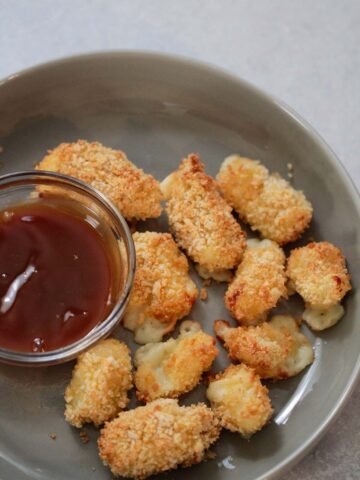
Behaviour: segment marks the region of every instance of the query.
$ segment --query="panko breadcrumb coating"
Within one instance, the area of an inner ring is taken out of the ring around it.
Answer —
[[[172,338],[162,343],[150,343],[138,349],[135,355],[135,365],[137,369],[135,376],[135,381],[138,399],[147,402],[163,397],[175,398],[195,388],[199,382],[203,373],[209,369],[217,355],[218,351],[215,345],[215,339],[201,330],[200,326],[197,322],[185,321],[180,327],[180,334],[176,340]]]
[[[98,142],[87,142],[81,139],[74,143],[63,143],[48,153],[35,168],[39,170],[45,170],[57,172],[75,177],[89,184],[103,193],[114,203],[126,219],[130,220],[134,219],[143,220],[147,218],[155,218],[160,216],[162,195],[160,189],[159,182],[129,161],[124,152],[106,147]]]
[[[146,232],[144,233],[134,233],[133,238],[135,246],[137,263],[133,288],[123,321],[125,327],[135,332],[135,341],[139,343],[160,342],[162,337],[173,330],[177,321],[188,314],[197,298],[198,292],[196,287],[189,275],[188,261],[178,248],[171,235],[167,233]]]
[[[260,378],[253,369],[243,364],[238,365],[231,365],[212,379],[207,390],[207,397],[216,416],[220,418],[221,424],[223,427],[234,432],[238,432],[242,435],[247,438],[263,428],[271,418],[273,411],[267,388],[261,384]]]
[[[309,341],[301,331],[294,318],[287,315],[276,315],[269,322],[265,322],[258,326],[231,328],[228,322],[220,320],[215,322],[214,328],[217,336],[225,342],[225,347],[228,351],[231,359],[242,362],[255,369],[256,373],[262,378],[283,379],[296,375],[306,367],[313,362],[314,356],[312,347]]]
[[[221,428],[218,421],[211,410],[202,403],[188,407],[179,406],[176,400],[168,399],[161,399],[130,411],[120,413],[118,417],[105,425],[101,432],[98,442],[100,458],[109,466],[113,474],[127,478],[143,479],[152,475],[182,466],[190,466],[200,462],[204,459],[206,450],[217,440]]]
[[[297,191],[285,180],[276,174],[270,175],[267,169],[257,161],[235,155],[231,155],[224,160],[217,177],[218,184],[224,197],[244,221],[250,224],[252,230],[258,230],[264,238],[268,238],[282,245],[297,240],[309,225],[312,217],[312,206],[301,191]]]
[[[340,249],[328,242],[313,242],[303,247],[292,250],[288,259],[287,274],[290,280],[291,287],[302,296],[307,307],[303,317],[312,328],[316,330],[322,330],[335,324],[342,316],[344,312],[343,307],[339,304],[345,294],[351,289],[350,278],[346,266],[345,259]]]
[[[247,242],[248,245],[241,263],[232,282],[231,282],[225,295],[225,304],[227,308],[240,324],[247,325],[254,325],[266,319],[266,314],[271,308],[275,307],[280,297],[286,297],[287,293],[286,287],[285,262],[285,256],[282,250],[276,243],[269,240],[258,240],[252,239]]]
[[[227,280],[229,276],[229,271],[239,265],[245,246],[245,235],[240,226],[232,215],[230,207],[217,191],[216,182],[204,172],[204,167],[198,155],[191,154],[181,162],[178,170],[166,177],[161,184],[161,188],[167,202],[166,209],[171,229],[174,233],[176,241],[198,265],[198,271],[203,278],[211,277],[220,281]]]
[[[106,421],[115,417],[120,410],[125,408],[129,401],[127,394],[132,387],[131,361],[129,349],[124,343],[115,339],[107,339],[99,342],[89,350],[79,356],[75,367],[73,371],[71,380],[65,391],[65,399],[66,403],[65,416],[66,420],[72,425],[80,428],[85,423],[92,422],[96,425],[100,425]]]

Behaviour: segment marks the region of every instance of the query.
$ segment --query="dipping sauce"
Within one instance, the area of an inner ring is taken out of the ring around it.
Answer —
[[[35,200],[33,203],[18,205],[0,213],[0,347],[23,352],[41,352],[63,347],[85,336],[93,327],[104,319],[112,308],[111,293],[112,273],[110,260],[107,253],[106,244],[100,233],[89,223],[79,216]]]

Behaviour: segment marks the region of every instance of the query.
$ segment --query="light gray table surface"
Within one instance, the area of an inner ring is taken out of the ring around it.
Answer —
[[[0,79],[26,67],[56,58],[85,52],[122,49],[147,50],[184,55],[222,67],[282,99],[313,125],[335,151],[358,187],[360,187],[360,2],[356,0],[245,0],[61,0],[0,0]],[[289,480],[360,480],[360,385],[358,385],[344,411],[315,449],[283,478]]]

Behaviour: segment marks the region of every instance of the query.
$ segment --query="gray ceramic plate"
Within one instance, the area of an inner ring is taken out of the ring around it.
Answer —
[[[314,206],[315,216],[312,227],[303,240],[311,238],[330,240],[342,248],[348,259],[355,289],[345,300],[346,316],[337,326],[316,337],[306,330],[315,345],[316,361],[312,367],[296,378],[270,385],[271,395],[276,412],[273,422],[249,442],[234,434],[223,433],[215,449],[216,458],[193,468],[169,473],[164,478],[175,479],[188,478],[260,480],[273,478],[290,466],[310,449],[332,421],[349,394],[359,372],[359,295],[356,287],[360,284],[359,260],[360,206],[356,191],[332,152],[307,124],[280,102],[265,95],[244,82],[215,69],[186,60],[152,54],[124,52],[92,55],[62,60],[28,70],[3,81],[0,86],[0,136],[2,173],[31,168],[48,149],[62,142],[82,138],[101,141],[106,145],[123,149],[134,162],[161,179],[176,167],[181,157],[192,151],[200,152],[210,174],[215,175],[223,158],[234,151],[261,160],[270,168],[286,176],[288,162],[294,165],[294,186],[304,190]],[[78,432],[63,421],[63,391],[71,373],[72,364],[36,370],[0,366],[0,476],[2,480],[67,480],[110,479],[111,475],[98,461],[96,445],[97,430],[87,428],[91,441],[85,445],[81,443]],[[209,302],[198,302],[191,314],[211,333],[214,319],[228,317],[222,302],[223,286],[213,285],[209,290]],[[300,311],[301,301],[294,299],[291,305],[281,305],[282,310]],[[203,390],[199,389],[182,399],[186,403],[200,399]],[[145,224],[140,228],[165,229],[164,220]],[[220,369],[228,362],[222,349],[215,368]],[[131,342],[131,336],[119,328],[117,335]],[[49,437],[54,431],[56,440]]]

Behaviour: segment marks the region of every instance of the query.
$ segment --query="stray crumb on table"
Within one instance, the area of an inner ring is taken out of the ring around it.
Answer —
[[[205,288],[206,287],[209,287],[211,284],[211,278],[204,280],[203,284]]]
[[[205,455],[205,459],[204,459],[205,461],[210,460],[212,460],[216,458],[217,456],[215,452],[210,450],[208,451],[207,451]]]
[[[208,296],[206,288],[201,288],[200,295],[200,299],[204,301],[208,298]]]
[[[55,433],[50,433],[49,435],[52,440],[56,440],[57,436]]]
[[[81,440],[83,444],[87,444],[90,440],[88,435],[86,431],[84,430],[80,430],[79,435]]]

